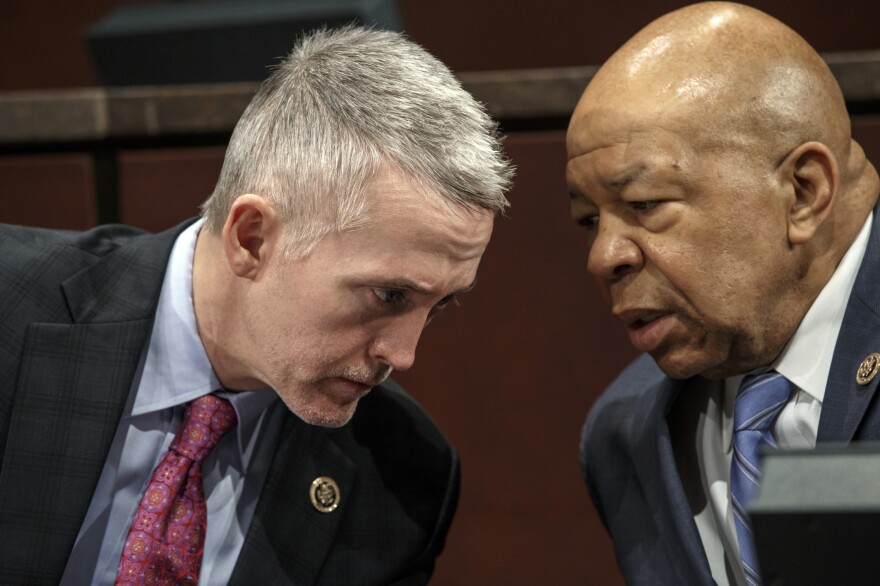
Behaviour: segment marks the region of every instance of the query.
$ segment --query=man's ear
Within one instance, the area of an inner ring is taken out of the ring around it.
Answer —
[[[251,193],[237,197],[231,207],[222,231],[223,249],[229,266],[238,277],[254,279],[273,251],[278,246],[281,233],[281,226],[274,207],[263,197]]]
[[[812,238],[831,212],[838,193],[840,176],[838,164],[835,157],[828,147],[818,142],[808,142],[799,146],[787,156],[781,167],[792,187],[795,197],[789,212],[788,240],[792,244],[804,244]]]

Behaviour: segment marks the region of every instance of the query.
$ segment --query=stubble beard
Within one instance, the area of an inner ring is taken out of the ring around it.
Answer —
[[[284,386],[290,389],[287,393],[276,389],[276,393],[293,413],[308,424],[330,428],[338,428],[347,424],[354,415],[360,398],[341,404],[335,402],[322,387],[335,379],[345,379],[358,382],[372,388],[387,380],[393,370],[390,366],[385,365],[374,370],[364,367],[351,366],[332,368],[324,372],[320,376],[308,378],[303,381],[296,376],[297,372],[293,372],[286,379],[292,383]]]

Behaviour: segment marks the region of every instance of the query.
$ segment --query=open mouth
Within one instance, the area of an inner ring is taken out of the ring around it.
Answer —
[[[628,325],[633,328],[640,328],[650,324],[667,314],[660,312],[654,312],[641,317]]]
[[[673,314],[668,312],[654,311],[634,314],[625,317],[625,321],[631,344],[638,350],[644,352],[651,352],[658,348],[669,333],[674,323]]]

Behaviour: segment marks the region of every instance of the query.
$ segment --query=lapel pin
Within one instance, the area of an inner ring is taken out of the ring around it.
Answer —
[[[312,483],[310,490],[310,496],[312,504],[317,511],[324,513],[328,513],[334,511],[339,505],[341,498],[341,494],[337,483],[331,478],[324,476],[316,478]]]
[[[869,355],[863,360],[856,373],[856,382],[860,385],[864,386],[872,381],[880,368],[880,353],[874,352]]]

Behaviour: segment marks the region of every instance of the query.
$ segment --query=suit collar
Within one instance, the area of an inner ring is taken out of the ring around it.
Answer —
[[[156,235],[144,234],[130,238],[124,245],[108,253],[97,262],[62,283],[62,287],[73,322],[114,322],[148,318],[152,318],[156,305],[171,248],[180,232],[195,220],[190,220],[172,229]],[[97,238],[114,238],[117,227],[105,227]]]
[[[694,520],[692,511],[682,483],[674,452],[674,443],[670,430],[668,418],[685,382],[663,376],[657,384],[647,389],[645,396],[653,398],[646,405],[646,411],[639,419],[644,424],[644,431],[635,447],[634,459],[646,464],[636,468],[646,499],[653,514],[651,519],[671,564],[670,570],[677,575],[681,583],[712,583],[710,568]]]
[[[855,439],[860,424],[877,391],[880,377],[875,377],[868,385],[859,385],[856,381],[856,373],[863,360],[873,352],[880,352],[880,298],[877,286],[880,278],[880,203],[875,209],[871,236],[848,303],[833,357],[820,418],[817,442],[847,442]]]
[[[819,402],[823,402],[837,340],[839,336],[847,305],[841,301],[848,299],[852,291],[866,252],[873,224],[869,217],[864,223],[855,239],[845,253],[831,276],[802,318],[794,333],[772,365],[772,369],[783,375],[801,391]],[[739,383],[738,377],[730,377],[731,382]]]
[[[229,585],[247,585],[256,583],[310,585],[315,584],[351,502],[350,496],[355,488],[356,466],[343,452],[333,439],[336,434],[345,433],[345,429],[333,430],[308,425],[289,412],[286,417],[271,468]],[[330,477],[337,483],[341,497],[339,506],[330,513],[319,512],[311,503],[310,492],[312,482],[319,477]]]

